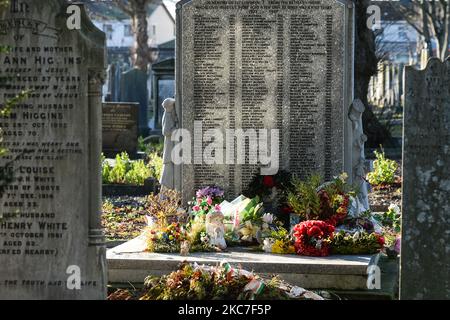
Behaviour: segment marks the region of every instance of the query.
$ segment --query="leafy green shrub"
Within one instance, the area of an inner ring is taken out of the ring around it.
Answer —
[[[147,166],[143,160],[133,161],[130,160],[129,155],[125,152],[117,155],[115,161],[115,165],[111,166],[106,160],[102,154],[102,177],[103,183],[108,184],[120,184],[143,185],[148,178],[152,177],[152,170]]]
[[[101,156],[102,170],[102,180],[104,184],[109,183],[109,176],[111,169],[111,167],[108,162],[107,164],[106,158],[102,152]]]
[[[293,191],[288,193],[288,203],[294,213],[300,215],[303,219],[308,220],[312,217],[318,217],[320,212],[320,200],[319,196],[317,192],[317,188],[321,185],[322,179],[320,175],[313,175],[306,181],[302,181],[295,177],[293,178],[292,183],[293,187]]]
[[[376,160],[374,162],[374,167],[373,171],[368,174],[367,177],[369,183],[375,186],[384,185],[389,185],[395,183],[395,173],[398,168],[398,164],[394,161],[386,158],[384,152],[375,151]]]
[[[156,153],[160,156],[162,156],[164,147],[164,144],[162,140],[146,142],[147,141],[143,137],[139,137],[138,140],[138,147],[139,151],[143,152],[148,155],[153,154],[151,153]]]
[[[385,212],[382,214],[376,215],[374,216],[375,218],[382,226],[387,227],[393,230],[394,232],[399,233],[401,230],[401,212],[400,208],[396,205],[390,205],[387,212]]]
[[[141,160],[137,161],[131,162],[131,168],[125,175],[125,180],[127,184],[140,185],[144,185],[146,179],[147,179],[151,177],[151,170],[145,164],[143,160]]]
[[[127,153],[123,151],[123,153],[117,155],[115,160],[116,160],[114,167],[111,170],[109,174],[109,180],[111,183],[115,183],[122,184],[126,183],[125,178],[126,173],[131,169],[131,166],[129,157]]]
[[[150,169],[150,175],[157,180],[160,181],[162,173],[163,165],[163,161],[162,157],[157,153],[159,152],[154,152],[150,154],[149,153],[148,159],[149,157],[149,161],[148,165]]]

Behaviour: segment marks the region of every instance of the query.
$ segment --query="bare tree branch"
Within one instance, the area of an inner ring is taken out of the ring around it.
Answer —
[[[441,59],[445,59],[448,55],[448,50],[450,42],[449,38],[450,36],[450,2],[446,0],[432,1],[413,0],[408,4],[390,3],[391,8],[403,17],[407,23],[413,27],[419,34],[423,36],[428,45],[430,56],[434,53],[432,49],[432,39],[436,40],[437,50],[436,49],[437,54]]]

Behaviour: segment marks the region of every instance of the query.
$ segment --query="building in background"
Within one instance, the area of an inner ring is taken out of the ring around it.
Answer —
[[[128,49],[132,47],[134,43],[134,37],[132,27],[131,18],[111,2],[94,2],[88,4],[88,11],[93,22],[98,28],[106,33],[107,41],[107,46],[109,51],[120,50],[124,48]],[[175,19],[175,1],[163,1],[160,5],[156,7],[149,6],[148,13],[148,28],[149,42],[155,46],[174,40],[176,36]]]
[[[420,34],[399,14],[389,4],[374,0],[374,4],[380,5],[382,14],[381,29],[374,32],[377,34],[376,41],[376,48],[377,56],[380,60],[378,67],[378,73],[373,76],[369,85],[368,100],[371,105],[381,108],[387,107],[393,109],[401,109],[403,105],[403,73],[405,65],[414,65],[420,67],[421,53],[421,47],[422,43]]]
[[[105,32],[107,40],[108,66],[107,75],[103,91],[103,100],[109,102],[139,102],[141,110],[140,118],[148,119],[149,132],[157,135],[160,131],[160,110],[158,105],[166,95],[173,96],[175,88],[174,81],[174,69],[166,67],[174,64],[176,31],[175,24],[175,7],[176,1],[168,0],[157,6],[149,6],[147,17],[148,27],[149,45],[158,49],[158,58],[154,64],[155,68],[150,68],[145,81],[134,82],[124,78],[137,70],[132,70],[131,50],[134,45],[134,37],[131,18],[112,2],[93,2],[87,4],[89,14],[96,27]],[[140,101],[121,101],[125,99],[130,100],[131,95]],[[140,130],[145,133],[148,130]]]

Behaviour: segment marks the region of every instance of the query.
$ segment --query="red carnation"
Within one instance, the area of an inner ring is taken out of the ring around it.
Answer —
[[[264,176],[263,179],[263,185],[268,188],[273,188],[275,185],[274,180],[272,176]]]
[[[321,230],[318,226],[314,226],[309,229],[308,229],[307,233],[309,237],[320,237],[324,234],[323,233]]]

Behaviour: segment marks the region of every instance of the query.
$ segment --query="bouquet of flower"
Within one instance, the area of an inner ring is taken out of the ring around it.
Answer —
[[[242,242],[251,244],[256,243],[262,243],[264,238],[268,236],[272,231],[276,229],[278,223],[275,218],[273,214],[264,212],[263,203],[259,203],[259,197],[255,197],[257,198],[252,199],[251,204],[254,204],[248,207],[242,212],[240,214],[240,223],[237,232]]]
[[[330,192],[324,189],[319,191],[319,194],[321,206],[321,218],[326,222],[334,226],[342,224],[346,217],[347,217],[350,200],[349,195],[339,191]]]
[[[149,227],[148,236],[148,242],[147,249],[149,252],[172,253],[179,253],[181,249],[181,243],[186,240],[186,232],[182,226],[178,223],[171,223],[173,224],[164,225],[156,224],[153,226]]]
[[[139,300],[286,300],[290,299],[311,300],[323,300],[323,298],[313,292],[305,290],[299,287],[292,286],[288,284],[276,277],[269,280],[263,279],[251,272],[240,269],[236,269],[227,263],[215,267],[194,265],[186,263],[183,263],[178,270],[162,277],[149,277],[145,279],[145,287],[140,295],[119,291],[109,297],[112,299],[135,299],[137,295]]]
[[[210,245],[209,241],[209,237],[206,232],[205,215],[201,216],[197,216],[191,220],[187,227],[186,238],[189,243],[189,248],[191,252],[206,252],[215,251],[215,248]]]
[[[298,214],[303,220],[320,220],[335,226],[342,224],[347,216],[350,205],[350,198],[354,193],[346,182],[347,176],[345,173],[330,182],[321,185],[322,178],[317,175],[312,175],[308,181],[301,181],[295,178],[293,181],[294,190],[289,193],[288,198],[288,202],[294,213]]]
[[[267,196],[271,196],[273,189],[277,189],[280,191],[280,195],[286,190],[291,179],[291,174],[285,171],[279,171],[276,175],[272,176],[263,176],[259,174],[255,176],[247,189],[244,194],[252,198],[258,196],[264,198]]]
[[[263,250],[268,253],[283,254],[294,254],[295,250],[294,243],[291,236],[287,230],[283,227],[279,227],[278,229],[271,232],[270,236],[264,239],[263,246]]]
[[[333,236],[332,243],[332,252],[335,254],[342,254],[346,255],[359,254],[373,254],[379,252],[383,247],[385,242],[384,237],[379,234],[375,233],[360,232],[356,232],[352,234],[344,231],[340,231]]]
[[[212,186],[201,189],[196,192],[196,196],[190,204],[192,210],[196,216],[208,214],[211,210],[220,211],[221,209],[219,205],[224,199],[224,191],[218,187]]]
[[[306,221],[299,224],[294,227],[295,247],[297,254],[309,256],[329,256],[331,249],[330,243],[333,238],[334,226],[331,225],[323,221],[317,220],[309,220],[311,221]]]
[[[289,219],[289,214],[293,211],[287,203],[287,191],[290,186],[290,182],[292,178],[291,173],[284,171],[279,171],[276,175],[268,176],[256,175],[253,180],[243,194],[250,198],[259,197],[268,209],[277,216],[277,218],[287,224]]]

